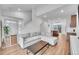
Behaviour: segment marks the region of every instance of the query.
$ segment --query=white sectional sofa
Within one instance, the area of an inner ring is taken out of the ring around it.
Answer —
[[[20,48],[25,48],[33,44],[37,43],[37,42],[42,40],[49,43],[49,44],[54,45],[57,43],[57,38],[53,37],[49,37],[42,35],[41,34],[39,31],[37,35],[37,33],[35,34],[36,33],[30,34],[28,32],[28,35],[24,34],[23,34],[19,36],[19,40],[18,44],[22,47]]]
[[[38,42],[38,40],[39,42],[41,38],[39,37],[41,36],[37,36],[33,37],[30,37],[26,39],[23,39],[21,36],[20,39],[21,43],[18,44],[23,48],[25,48],[33,44]]]
[[[45,36],[41,36],[41,40],[42,40],[49,43],[49,44],[54,45],[57,43],[57,38],[55,37],[51,37]]]
[[[22,47],[20,48],[25,48],[35,43],[36,43],[41,40],[41,33],[39,32],[35,32],[33,33],[22,34],[20,35],[19,36],[18,44]]]

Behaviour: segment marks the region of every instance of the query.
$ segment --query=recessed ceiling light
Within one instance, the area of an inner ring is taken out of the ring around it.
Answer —
[[[65,11],[63,10],[59,11],[62,13]]]
[[[21,8],[18,8],[18,11],[21,11]]]
[[[19,22],[19,24],[22,24],[22,22]]]
[[[5,22],[10,23],[17,23],[14,21],[10,21],[8,20]]]
[[[42,16],[45,18],[48,16],[46,15]]]

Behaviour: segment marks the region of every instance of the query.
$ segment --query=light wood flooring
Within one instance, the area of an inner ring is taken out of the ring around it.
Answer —
[[[52,47],[50,46],[48,50],[43,54],[47,55],[68,55],[70,51],[69,50],[69,42],[67,42],[67,37],[63,35],[60,35],[59,37],[58,44],[56,46]]]
[[[68,55],[69,53],[69,43],[67,41],[67,37],[65,35],[61,35],[61,33],[58,38],[60,38],[58,40],[58,44],[55,46],[49,46],[49,48],[43,53],[41,52],[45,50],[45,48],[38,53],[39,56],[39,54],[46,55]],[[8,48],[0,49],[0,55],[27,55],[27,52],[26,51],[28,50],[20,48],[20,46],[18,45],[16,45]]]
[[[19,47],[21,46],[17,45],[14,45],[14,46],[6,48],[0,49],[0,55],[26,55],[26,50]]]

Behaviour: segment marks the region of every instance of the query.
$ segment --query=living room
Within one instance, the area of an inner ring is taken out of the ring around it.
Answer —
[[[74,38],[76,38],[77,40],[78,35],[79,31],[78,33],[78,5],[76,4],[49,4],[51,5],[46,4],[42,5],[38,4],[34,5],[30,4],[21,5],[20,3],[20,5],[14,4],[16,5],[11,5],[7,4],[9,5],[0,5],[1,11],[2,30],[2,37],[1,44],[2,42],[1,46],[3,47],[1,50],[2,52],[0,53],[1,55],[4,54],[13,54],[11,55],[16,54],[17,56],[17,54],[21,55],[19,54],[24,54],[29,55],[29,54],[33,55],[31,54],[37,55],[35,54],[40,55],[66,55],[75,54],[79,54],[77,49],[79,49],[73,45],[75,44],[69,39]],[[73,46],[75,47],[75,51],[76,53],[73,52]],[[8,35],[7,32],[7,31],[3,29],[6,28],[8,28]],[[5,35],[4,32],[5,31],[7,35]],[[5,51],[7,52],[4,53],[4,51]],[[77,36],[77,37],[73,37],[76,36]],[[73,20],[74,19],[76,20]],[[3,43],[3,46],[2,45]],[[14,53],[11,53],[12,52]]]

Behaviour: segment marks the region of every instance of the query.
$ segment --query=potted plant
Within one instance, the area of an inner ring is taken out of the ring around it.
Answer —
[[[10,30],[9,26],[4,26],[4,34],[7,35],[8,35]]]

